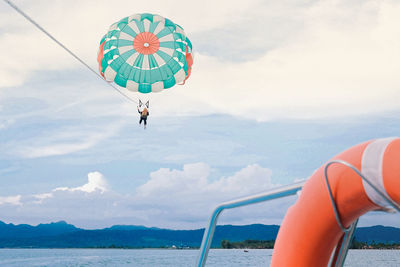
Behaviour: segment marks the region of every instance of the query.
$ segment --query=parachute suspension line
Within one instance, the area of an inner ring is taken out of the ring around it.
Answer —
[[[138,107],[141,108],[139,107],[146,106],[147,109],[149,109],[149,99],[148,101],[144,103],[139,99],[138,101],[139,101]]]
[[[25,13],[13,3],[9,0],[4,0],[4,2],[5,2],[21,15],[30,22],[37,28],[41,31],[61,47],[68,53],[85,66],[92,72],[102,80],[104,81],[115,90],[127,99],[132,102],[137,104],[137,102],[124,93],[119,89],[113,85],[104,80],[102,76],[95,70],[92,68],[85,62],[64,45],[48,32],[35,21]]]

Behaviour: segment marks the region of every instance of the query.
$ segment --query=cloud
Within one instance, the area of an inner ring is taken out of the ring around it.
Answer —
[[[240,21],[243,16],[257,1],[253,0],[248,1],[248,6],[226,0],[217,2],[209,0],[199,3],[193,0],[190,4],[190,10],[196,10],[196,12],[181,12],[187,10],[189,4],[176,0],[167,2],[160,0],[149,3],[142,3],[125,0],[119,1],[117,5],[110,5],[110,1],[97,1],[95,6],[91,1],[81,1],[77,4],[60,1],[38,1],[33,4],[29,1],[20,1],[16,4],[54,36],[87,62],[93,69],[97,69],[96,56],[98,43],[111,24],[124,17],[131,15],[126,13],[127,10],[135,10],[139,13],[149,11],[161,14],[172,19],[179,24],[184,24],[188,32],[211,29],[217,25],[222,26],[227,24],[234,19]],[[51,40],[8,6],[4,4],[0,6],[1,20],[0,43],[2,47],[7,48],[8,52],[0,69],[0,77],[4,77],[1,82],[0,87],[18,86],[23,84],[25,80],[39,70],[58,70],[74,68],[80,68],[79,63],[59,47]],[[206,14],[208,19],[203,19]]]
[[[400,85],[397,77],[400,61],[398,50],[400,39],[398,30],[400,5],[397,1],[367,1],[350,3],[345,0],[329,1],[282,1],[278,3],[268,3],[264,1],[229,2],[225,1],[185,2],[176,1],[172,2],[158,1],[138,5],[128,1],[121,1],[111,7],[107,1],[101,1],[94,7],[90,1],[81,1],[79,7],[60,1],[43,1],[35,5],[24,1],[24,8],[74,51],[78,52],[92,67],[96,68],[95,55],[99,38],[108,26],[117,19],[126,16],[126,10],[135,5],[134,10],[151,10],[171,18],[184,26],[190,37],[192,33],[196,53],[192,76],[183,89],[179,86],[165,94],[150,97],[158,104],[151,116],[224,113],[256,120],[267,120],[285,118],[323,118],[384,112],[398,109],[397,101]],[[94,83],[84,88],[87,93],[99,86],[92,75],[44,36],[10,10],[4,7],[4,28],[11,31],[0,35],[0,45],[6,45],[9,52],[3,60],[8,64],[2,64],[0,71],[6,77],[0,86],[21,85],[39,72],[58,71],[51,74],[57,76],[66,70],[75,69],[87,74],[83,79]],[[127,114],[131,106],[112,103],[117,114]],[[106,102],[119,97],[110,91],[100,97]],[[80,114],[84,106],[73,100],[75,114]],[[64,90],[61,95],[74,93],[74,90]],[[27,43],[33,49],[24,49]],[[189,8],[197,12],[185,12]],[[82,76],[70,78],[82,80]],[[70,99],[61,97],[65,102]],[[10,45],[16,41],[18,45]],[[37,40],[31,43],[25,41]]]
[[[5,120],[0,120],[0,130],[2,130],[7,128],[15,122],[15,120],[13,119],[3,119]],[[0,107],[0,112],[1,110],[1,105]]]
[[[348,16],[352,15],[357,18],[352,21],[346,20],[349,24],[344,25],[338,22],[342,15],[333,20],[332,16],[324,16],[332,6],[327,6],[322,3],[312,7],[305,19],[305,28],[295,41],[273,49],[256,60],[233,64],[198,54],[192,80],[193,86],[199,88],[213,88],[213,97],[203,90],[199,91],[193,90],[198,99],[208,103],[213,108],[235,115],[262,120],[286,117],[297,118],[339,117],[347,114],[356,115],[393,110],[398,108],[396,100],[399,96],[400,81],[396,78],[399,67],[400,55],[397,48],[400,43],[400,35],[395,34],[398,30],[395,25],[399,25],[400,17],[393,15],[393,9],[400,11],[400,4],[378,4],[377,13],[371,14],[370,6],[366,5],[354,10],[346,10],[347,6],[341,7],[334,5],[334,14],[338,14],[342,11]],[[202,72],[200,76],[195,75],[196,67]]]
[[[88,173],[88,182],[81,186],[69,188],[70,187],[58,187],[52,190],[51,192],[47,193],[35,194],[29,197],[26,197],[25,200],[28,204],[30,202],[36,204],[42,204],[45,200],[57,197],[63,192],[94,193],[100,193],[102,194],[110,190],[108,183],[103,175],[100,172],[96,171]],[[16,198],[15,196],[13,197],[7,197],[10,198]],[[19,195],[19,201],[21,198]],[[19,202],[20,206],[22,204]]]
[[[221,202],[236,197],[267,190],[275,185],[271,183],[271,170],[255,165],[250,165],[230,176],[212,180],[210,176],[212,170],[207,164],[201,163],[184,165],[182,170],[160,169],[150,174],[150,179],[131,194],[121,194],[111,190],[105,177],[99,172],[92,172],[88,174],[88,182],[82,186],[72,187],[62,187],[56,188],[50,192],[23,196],[14,196],[3,198],[0,204],[0,210],[7,220],[23,222],[38,223],[47,220],[51,221],[63,219],[80,226],[91,227],[105,227],[114,224],[142,224],[163,227],[180,227],[187,228],[204,226],[212,209]],[[264,213],[257,211],[248,213],[244,221],[240,213],[227,218],[233,223],[251,220]],[[18,210],[12,209],[4,205],[8,203],[20,206]]]
[[[64,187],[60,187],[53,190],[54,192],[57,191],[70,191],[68,192],[81,191],[91,193],[98,190],[102,193],[106,192],[108,190],[108,186],[107,182],[105,178],[101,173],[96,171],[97,172],[90,172],[88,175],[88,183],[85,184],[81,186],[73,188]]]
[[[17,214],[15,218],[28,218],[29,207],[38,221],[49,213],[49,221],[58,216],[62,219],[76,213],[70,211],[84,209],[75,218],[76,222],[94,224],[89,218],[97,218],[105,224],[120,221],[148,224],[156,222],[165,225],[197,225],[208,218],[210,210],[221,201],[252,192],[261,184],[260,191],[273,186],[268,169],[250,163],[273,166],[287,179],[301,176],[330,156],[348,145],[395,131],[393,122],[371,123],[370,116],[354,117],[367,123],[349,127],[346,123],[350,116],[398,110],[400,55],[399,19],[400,5],[397,1],[280,1],[210,1],[193,2],[169,1],[133,2],[87,1],[72,3],[64,1],[21,1],[17,4],[96,70],[96,54],[99,39],[111,23],[127,15],[126,10],[151,11],[167,16],[183,26],[194,44],[195,60],[192,75],[186,84],[151,97],[150,127],[142,135],[127,125],[137,124],[135,106],[118,95],[5,4],[0,4],[0,49],[5,50],[0,68],[0,130],[4,138],[0,143],[1,157],[8,160],[23,159],[21,166],[33,166],[40,175],[36,165],[42,158],[53,156],[53,161],[65,166],[129,160],[168,164],[207,161],[207,163],[187,164],[181,169],[161,169],[150,174],[150,180],[126,196],[110,190],[81,191],[84,185],[32,195],[5,197],[1,209],[7,209],[16,203],[23,203],[20,211],[4,210],[6,214]],[[339,128],[337,122],[329,119],[323,127],[296,125],[284,128],[276,124],[259,124],[254,121],[278,120],[284,118],[328,118],[346,116]],[[213,169],[208,164],[237,168],[251,164],[233,175],[215,179]],[[244,222],[247,217],[225,212],[232,222]],[[229,122],[229,116],[214,116],[221,113],[235,115],[234,125]],[[249,212],[250,220],[265,209]],[[88,182],[85,190],[96,187],[96,182]],[[281,210],[268,207],[273,214],[282,214]],[[40,166],[46,165],[48,159],[43,159]],[[323,139],[324,153],[319,151]],[[249,122],[236,117],[244,117],[253,121]],[[208,115],[193,119],[192,115]],[[281,205],[287,207],[291,199]],[[6,167],[2,172],[13,170]],[[246,215],[247,209],[239,212]],[[350,131],[357,134],[346,135]]]
[[[136,194],[137,202],[141,203],[139,209],[149,209],[149,216],[145,218],[151,222],[153,216],[158,216],[157,220],[165,224],[175,228],[183,227],[188,228],[198,227],[205,224],[213,209],[221,203],[229,200],[257,193],[263,192],[278,185],[271,182],[271,171],[256,164],[250,165],[227,177],[223,177],[213,180],[209,177],[212,171],[208,165],[203,163],[196,163],[194,164],[187,164],[180,170],[161,169],[151,173],[149,181],[137,188]],[[265,212],[261,209],[256,209],[253,206],[249,209],[243,209],[238,212],[225,212],[226,216],[221,216],[226,223],[243,224],[247,222],[259,222],[266,219]],[[269,221],[274,223],[278,222],[283,218],[283,214],[281,210],[277,210],[267,205],[269,209],[268,215]]]
[[[123,124],[120,120],[106,126],[82,126],[62,127],[58,128],[56,124],[54,129],[48,131],[45,135],[39,134],[41,135],[33,135],[22,141],[20,141],[15,145],[11,142],[8,146],[13,146],[9,152],[23,158],[36,158],[69,154],[88,149],[96,145],[102,141],[116,134],[120,130]]]
[[[5,204],[14,205],[22,205],[21,200],[21,195],[17,195],[15,196],[10,196],[4,197],[0,197],[0,205],[7,205]]]
[[[169,198],[172,194],[178,198],[182,197],[194,199],[193,203],[203,197],[208,199],[213,198],[221,199],[221,197],[228,197],[234,195],[238,196],[253,193],[262,190],[270,189],[273,185],[271,181],[271,170],[263,168],[256,164],[250,165],[239,171],[232,176],[228,177],[222,177],[215,181],[209,181],[211,169],[206,163],[196,163],[194,164],[188,164],[184,165],[183,170],[178,170],[162,169],[151,173],[149,181],[136,189],[139,197],[146,198],[151,197],[151,199],[158,198],[165,199]],[[186,201],[192,202],[190,199]]]
[[[53,196],[53,194],[51,193],[44,193],[40,194],[37,194],[33,195],[33,198],[37,199],[32,203],[41,204],[43,201],[44,200],[48,198],[52,198]]]
[[[210,173],[210,168],[207,164],[201,163],[191,164],[184,165],[183,170],[172,170],[164,168],[150,174],[150,180],[143,185],[137,188],[137,192],[140,197],[165,197],[169,198],[173,194],[185,194],[191,195],[194,190],[199,191],[203,190],[203,187],[207,186],[207,180]]]
[[[230,176],[211,179],[213,171],[208,164],[201,163],[185,164],[182,169],[172,169],[162,168],[150,174],[149,180],[127,195],[111,190],[105,177],[99,172],[92,172],[88,174],[88,181],[84,185],[75,187],[61,187],[54,189],[50,192],[32,195],[0,197],[0,210],[3,220],[15,223],[26,223],[35,224],[60,220],[64,220],[84,228],[95,228],[108,227],[115,224],[128,224],[152,226],[180,229],[192,229],[206,227],[211,213],[216,206],[226,201],[266,191],[277,186],[271,182],[271,171],[256,164],[246,166]],[[219,224],[250,224],[254,223],[275,224],[280,224],[287,210],[296,201],[297,196],[289,197],[245,207],[225,210],[219,220]],[[360,225],[384,224],[398,226],[398,216],[374,212],[362,217]]]

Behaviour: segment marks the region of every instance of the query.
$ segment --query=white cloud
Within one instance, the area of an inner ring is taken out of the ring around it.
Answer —
[[[186,201],[191,202],[195,202],[205,198],[207,199],[214,198],[220,199],[224,197],[230,197],[233,195],[239,196],[252,193],[271,188],[273,185],[271,181],[271,171],[256,164],[248,166],[233,175],[229,177],[222,177],[215,181],[210,181],[209,178],[211,170],[207,164],[203,163],[198,163],[194,164],[188,164],[184,165],[183,170],[178,170],[162,169],[151,173],[149,181],[137,188],[138,197],[155,199],[153,198],[168,199],[172,194],[178,198],[185,197]],[[192,200],[188,201],[189,196]]]
[[[106,126],[89,126],[57,128],[55,132],[47,132],[46,135],[34,136],[26,140],[21,141],[16,144],[17,145],[11,144],[13,146],[10,152],[23,158],[36,158],[63,155],[73,153],[93,147],[102,141],[116,134],[121,128],[123,124],[120,120]]]
[[[244,5],[226,0],[217,2],[210,0],[200,2],[194,1],[189,4],[178,0],[165,2],[161,0],[143,3],[125,0],[111,5],[109,1],[97,1],[95,6],[92,1],[82,1],[75,3],[60,1],[37,1],[33,3],[29,1],[19,1],[15,3],[54,36],[96,69],[96,55],[99,41],[113,22],[130,15],[125,12],[132,9],[138,13],[149,11],[160,14],[170,18],[178,24],[184,24],[188,32],[212,29],[217,25],[222,26],[227,24],[234,19],[241,20],[243,16],[257,1],[253,0]],[[20,85],[37,70],[61,70],[79,66],[79,63],[59,47],[51,40],[8,6],[3,3],[0,9],[2,16],[1,22],[3,33],[0,32],[0,46],[8,49],[7,58],[3,59],[3,63],[0,72],[1,82],[0,87],[15,86]],[[189,9],[197,12],[187,12]]]
[[[142,224],[163,227],[184,228],[203,227],[212,209],[221,202],[237,197],[266,190],[274,186],[271,182],[271,170],[255,165],[249,165],[231,176],[213,180],[209,177],[212,171],[209,166],[203,163],[186,164],[182,170],[161,169],[150,174],[150,179],[131,194],[123,195],[110,190],[105,177],[99,172],[92,172],[88,174],[88,182],[82,186],[74,187],[59,187],[50,192],[13,198],[15,203],[20,203],[20,208],[16,210],[0,204],[0,210],[6,219],[18,222],[38,223],[43,221],[66,220],[79,226],[92,227],[104,227],[114,224]],[[244,221],[265,219],[264,212],[258,211],[246,213],[246,218],[242,218],[241,213],[228,217],[231,223],[239,223]],[[279,216],[283,216],[280,211],[275,211]]]
[[[230,176],[216,179],[211,178],[213,170],[205,163],[185,164],[182,170],[162,168],[150,174],[150,179],[131,194],[121,194],[110,189],[106,178],[99,172],[92,172],[88,174],[88,182],[82,186],[58,188],[46,193],[23,196],[0,197],[0,210],[3,220],[15,223],[28,223],[33,224],[61,220],[65,220],[79,227],[88,228],[95,228],[108,227],[115,224],[128,224],[152,226],[180,229],[191,229],[205,227],[214,208],[220,203],[247,195],[264,192],[276,186],[271,181],[271,171],[256,164],[247,166]],[[250,224],[254,223],[275,224],[280,224],[288,207],[296,201],[297,197],[294,196],[255,205],[224,211],[220,217],[219,224]],[[381,224],[398,226],[398,215],[389,215],[381,213],[370,213],[362,218],[361,225],[368,225]]]
[[[4,197],[0,197],[0,205],[7,205],[5,204],[14,205],[22,205],[21,200],[21,195],[17,195],[15,196],[10,196]]]
[[[51,193],[43,193],[41,194],[37,194],[33,195],[33,198],[37,199],[36,200],[32,202],[34,203],[41,204],[45,199],[53,197],[53,194]]]
[[[192,75],[186,85],[152,97],[151,117],[225,113],[257,120],[288,118],[312,118],[376,113],[398,109],[400,82],[397,76],[400,68],[400,16],[400,3],[396,1],[371,0],[350,2],[342,0],[316,1],[282,1],[271,3],[264,1],[202,1],[198,2],[158,1],[138,3],[130,1],[96,1],[81,1],[74,3],[63,1],[21,1],[18,4],[94,68],[98,42],[108,25],[127,14],[129,7],[137,12],[152,11],[173,19],[184,27],[194,43],[196,54]],[[17,129],[18,137],[0,145],[6,159],[9,155],[30,158],[63,155],[87,150],[118,134],[121,128],[133,121],[120,118],[136,114],[135,107],[116,94],[56,45],[2,2],[0,6],[0,49],[5,50],[0,68],[0,130],[6,130],[17,125],[23,119],[30,122]],[[27,218],[28,205],[39,220],[46,214],[68,218],[76,210],[85,210],[74,218],[78,221],[90,220],[88,214],[103,221],[124,220],[135,223],[151,224],[159,220],[160,224],[197,223],[209,217],[208,213],[218,202],[272,186],[269,170],[256,165],[250,165],[232,176],[212,179],[212,171],[207,164],[198,163],[185,165],[182,170],[161,169],[150,174],[150,180],[139,188],[135,194],[124,196],[110,190],[103,192],[100,180],[95,180],[84,185],[21,198],[4,196],[1,203],[21,203],[27,208],[17,216]],[[160,132],[147,130],[145,138],[131,137],[107,143],[126,153],[140,159],[149,151],[158,151],[147,157],[152,161],[174,163],[202,161],[204,157],[228,165],[232,163],[230,156],[240,150],[239,143],[229,138],[215,140],[215,135],[205,135],[201,124],[200,141],[194,145],[185,123],[174,125],[168,122]],[[243,157],[234,158],[236,166],[258,161],[251,153],[251,149],[245,148]],[[40,126],[40,133],[26,134],[35,122],[59,122],[54,127]],[[227,57],[239,53],[245,54],[238,61]],[[172,133],[171,139],[166,139],[163,131]],[[230,130],[221,122],[221,132]],[[251,136],[248,132],[243,132],[236,137]],[[211,52],[228,50],[220,55]],[[263,28],[277,31],[269,34]],[[193,153],[193,147],[204,153]],[[232,216],[233,221],[245,220]],[[98,188],[91,193],[83,191]],[[184,150],[189,143],[192,149]],[[243,33],[239,30],[252,29]],[[205,39],[209,46],[203,46]],[[230,35],[237,32],[239,37]],[[17,214],[10,210],[8,214]]]
[[[150,180],[138,188],[134,199],[144,207],[136,207],[144,210],[149,209],[146,219],[151,222],[156,218],[159,222],[174,228],[184,227],[189,228],[201,227],[205,225],[213,209],[222,202],[257,193],[263,192],[278,185],[271,183],[271,171],[256,164],[250,165],[240,170],[231,176],[227,177],[223,177],[214,180],[210,178],[211,170],[207,164],[201,163],[184,165],[183,170],[177,170],[161,169],[150,174]],[[267,214],[264,209],[258,206],[232,211],[227,211],[222,218],[227,223],[239,224],[261,222],[278,223],[283,217],[283,211],[288,207],[287,199],[280,202],[284,208],[276,209],[270,205],[260,204],[264,207],[269,207]]]
[[[341,6],[335,1],[334,14],[338,15],[333,22],[332,16],[323,16],[332,5],[327,6],[322,3],[312,8],[305,20],[306,27],[294,41],[271,51],[254,61],[232,64],[198,54],[191,86],[198,88],[212,88],[212,98],[207,90],[192,90],[198,99],[207,103],[213,108],[232,114],[261,120],[284,117],[307,118],[341,116],[348,114],[356,115],[374,112],[381,112],[399,108],[396,101],[399,97],[400,80],[396,78],[400,67],[400,54],[398,50],[400,39],[397,25],[400,25],[400,17],[393,14],[393,10],[400,11],[400,4],[392,2],[379,2],[376,14],[370,14],[370,5],[361,5],[359,9],[347,10],[347,5]],[[343,15],[339,15],[341,11],[357,18],[342,26],[338,21]],[[197,70],[202,74],[196,75]]]
[[[72,192],[77,191],[81,191],[89,193],[91,193],[97,190],[98,190],[102,193],[106,192],[108,189],[108,184],[105,178],[101,173],[96,171],[97,172],[90,172],[88,175],[88,182],[85,184],[81,186],[72,188],[64,187],[60,187],[53,190],[53,192],[60,191],[68,191]]]
[[[208,183],[207,179],[210,173],[210,168],[207,164],[201,163],[191,164],[184,165],[183,170],[172,170],[163,168],[150,174],[150,180],[143,185],[137,188],[138,196],[146,198],[149,197],[168,198],[172,195],[178,195],[185,194],[191,195],[195,191],[198,193],[204,190]]]
[[[97,171],[88,173],[88,182],[81,186],[69,188],[70,187],[59,187],[52,190],[51,192],[47,193],[35,194],[30,197],[25,197],[25,204],[30,202],[34,204],[43,204],[44,201],[59,196],[61,192],[94,193],[100,193],[102,194],[109,191],[109,187],[108,183],[103,175],[100,172]],[[20,195],[18,200],[22,199]],[[22,204],[19,202],[20,206]],[[0,201],[0,205],[2,204]]]
[[[15,122],[15,120],[13,119],[7,119],[3,120],[0,120],[0,130],[6,129],[7,128]],[[0,112],[1,110],[1,105],[0,107]]]
[[[396,100],[399,96],[400,83],[397,77],[400,62],[399,43],[400,3],[396,1],[366,1],[350,3],[343,0],[309,2],[283,1],[276,3],[267,3],[263,1],[229,2],[225,1],[179,2],[156,1],[144,4],[121,1],[112,5],[105,1],[100,1],[94,7],[91,1],[81,1],[79,6],[61,1],[43,1],[34,5],[27,1],[22,2],[27,12],[36,18],[68,46],[96,68],[95,55],[99,38],[108,26],[117,19],[126,16],[126,11],[133,4],[138,12],[149,10],[166,16],[183,25],[187,32],[203,40],[210,39],[206,49],[203,41],[196,56],[192,76],[184,87],[177,87],[166,94],[151,96],[158,105],[152,114],[156,116],[212,113],[219,112],[259,120],[286,118],[309,118],[330,117],[390,111],[398,108]],[[20,84],[39,70],[79,69],[86,73],[76,62],[39,32],[10,10],[4,7],[4,24],[9,33],[0,35],[0,45],[5,45],[9,51],[0,70],[4,77],[1,87]],[[242,53],[252,55],[248,61],[235,61],[207,52],[233,49],[238,54],[240,45],[244,47]],[[117,114],[127,114],[131,106],[112,103]],[[239,31],[243,28],[258,29],[249,37]],[[107,101],[120,97],[111,92],[100,97]],[[75,115],[86,108],[74,101]],[[24,49],[27,43],[24,39],[37,40],[28,44],[33,49]],[[87,72],[86,80],[92,81],[96,78]],[[243,38],[231,39],[232,31]],[[94,83],[84,90],[91,90],[98,85]],[[220,32],[217,37],[210,34],[214,31]],[[271,34],[263,32],[265,28],[271,30]],[[70,89],[61,94],[71,94]],[[17,40],[18,45],[10,45]],[[222,43],[224,49],[218,48]]]

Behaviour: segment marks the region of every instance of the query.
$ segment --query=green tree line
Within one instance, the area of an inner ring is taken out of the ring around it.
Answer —
[[[275,240],[248,240],[235,242],[231,242],[228,240],[221,240],[221,248],[226,249],[273,249],[274,247]],[[369,242],[361,242],[354,239],[353,240],[350,246],[350,249],[400,249],[400,243],[384,243],[380,242],[376,243],[375,241]]]
[[[273,240],[248,240],[237,242],[231,242],[228,240],[222,240],[221,243],[221,247],[227,249],[246,249],[244,248],[253,249],[272,249],[274,246],[275,241]]]
[[[350,249],[400,249],[400,244],[398,243],[386,243],[380,242],[376,243],[375,241],[369,242],[362,242],[358,241],[355,239],[354,238],[351,244]]]

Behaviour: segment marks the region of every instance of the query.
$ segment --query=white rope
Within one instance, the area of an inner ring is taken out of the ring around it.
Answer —
[[[92,72],[102,80],[127,99],[134,103],[138,104],[138,103],[112,84],[103,79],[103,78],[97,71],[92,68],[85,62],[59,41],[42,27],[35,21],[9,0],[4,0],[5,2],[21,15],[30,22],[41,31],[45,34],[51,39],[55,42],[67,52],[82,64],[85,66]]]

